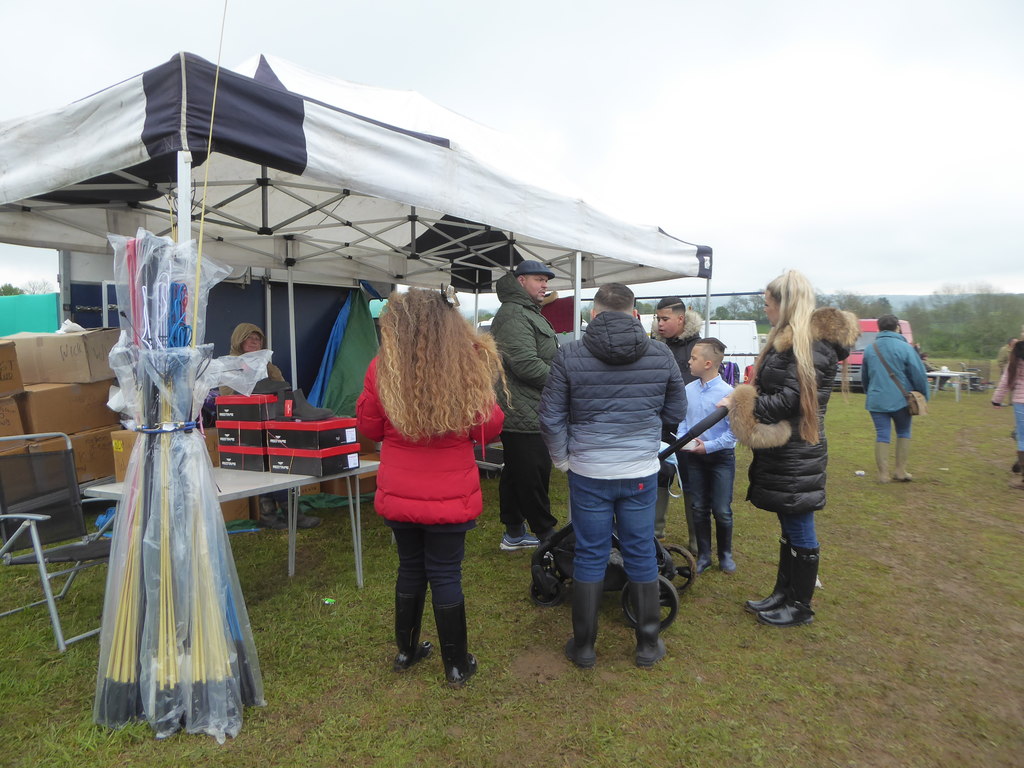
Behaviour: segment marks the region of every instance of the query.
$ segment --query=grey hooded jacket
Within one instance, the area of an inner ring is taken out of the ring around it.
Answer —
[[[663,424],[676,425],[686,414],[685,389],[678,365],[667,346],[650,340],[636,319],[623,313],[607,311],[596,316],[581,339],[561,347],[553,362],[540,402],[540,429],[555,466],[590,478],[613,479],[646,477],[657,472],[660,466],[657,457]]]

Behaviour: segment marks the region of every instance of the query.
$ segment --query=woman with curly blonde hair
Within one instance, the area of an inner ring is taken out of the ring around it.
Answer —
[[[473,443],[485,444],[499,436],[505,417],[496,402],[495,384],[504,378],[497,348],[489,336],[478,335],[443,291],[411,289],[406,293],[393,292],[380,319],[381,345],[378,356],[370,364],[357,405],[357,427],[366,437],[382,443],[374,507],[393,530],[399,557],[395,599],[395,632],[398,651],[392,668],[399,673],[431,654],[432,644],[419,641],[426,591],[429,584],[446,679],[457,687],[477,671],[476,658],[467,651],[466,615],[461,579],[466,534],[482,511],[482,499]]]
[[[753,449],[747,498],[756,507],[778,514],[781,530],[777,581],[771,595],[763,600],[747,601],[746,609],[756,614],[760,623],[776,626],[793,626],[811,623],[815,612],[810,608],[818,570],[819,548],[814,522],[814,512],[824,508],[827,454],[823,420],[840,360],[845,360],[860,331],[857,319],[853,314],[829,307],[817,308],[813,287],[801,273],[791,270],[769,283],[764,294],[765,310],[772,329],[756,362],[754,384],[741,384],[718,404],[729,406],[731,427],[739,442]]]

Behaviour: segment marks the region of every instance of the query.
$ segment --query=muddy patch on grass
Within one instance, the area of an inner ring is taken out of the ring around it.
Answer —
[[[510,670],[516,679],[530,683],[541,684],[547,683],[557,679],[568,670],[570,663],[565,657],[561,648],[531,648],[523,651],[513,658],[510,665]]]

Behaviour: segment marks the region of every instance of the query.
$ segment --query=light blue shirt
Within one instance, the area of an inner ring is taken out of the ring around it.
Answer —
[[[693,426],[712,413],[716,408],[716,403],[733,391],[733,387],[726,383],[719,375],[706,384],[699,379],[686,385],[687,411],[686,418],[679,424],[679,435],[683,435]],[[728,416],[714,425],[703,434],[698,436],[704,442],[707,453],[734,448],[737,441],[731,429]]]

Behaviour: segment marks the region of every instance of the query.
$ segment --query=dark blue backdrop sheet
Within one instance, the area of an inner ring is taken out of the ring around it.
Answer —
[[[307,393],[316,379],[334,322],[351,289],[317,285],[295,285],[296,319],[296,353],[298,360],[298,376],[295,385]],[[252,322],[262,327],[266,318],[263,284],[254,282],[247,286],[225,283],[218,284],[211,292],[207,318],[207,341],[215,344],[215,355],[229,354],[231,332],[239,322]],[[273,362],[280,367],[287,381],[292,381],[289,347],[287,285],[271,283],[271,309],[274,320],[269,347],[274,350]]]

